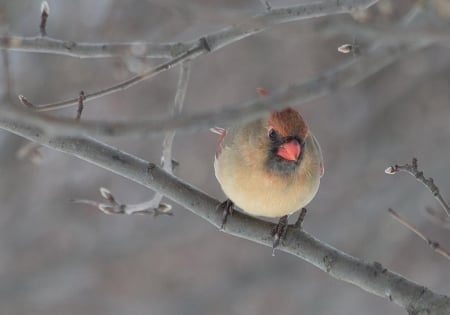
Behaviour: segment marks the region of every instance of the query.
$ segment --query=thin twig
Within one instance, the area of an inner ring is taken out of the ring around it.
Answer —
[[[10,69],[9,54],[7,50],[3,49],[1,51],[2,55],[2,59],[4,78],[4,98],[11,102],[12,98],[12,94],[13,96],[12,89],[12,82]]]
[[[412,46],[391,46],[371,52],[364,56],[350,59],[326,72],[312,80],[275,91],[270,96],[263,98],[259,97],[247,102],[223,106],[218,110],[202,113],[155,119],[144,121],[133,121],[133,123],[96,121],[85,121],[75,124],[71,119],[48,117],[25,111],[15,112],[8,110],[4,110],[0,119],[14,119],[18,114],[23,122],[36,124],[47,133],[53,133],[61,135],[77,135],[84,134],[92,136],[109,137],[127,137],[134,136],[141,137],[146,135],[157,134],[173,129],[196,130],[200,128],[209,128],[214,125],[224,125],[252,120],[263,116],[267,111],[290,106],[298,106],[346,87],[352,86],[387,66],[399,58],[404,57],[406,53],[428,46],[430,42],[424,41]],[[21,102],[28,102],[24,97],[20,96]]]
[[[272,9],[270,2],[266,0],[260,0],[261,3],[264,7],[267,12],[270,12]]]
[[[33,142],[29,142],[22,146],[16,153],[16,157],[22,160],[25,159],[31,160],[30,161],[35,164],[40,164],[43,158],[40,151],[41,145]],[[82,90],[79,95],[79,99],[78,103],[77,114],[75,120],[77,122],[79,122],[82,114],[83,108],[83,103],[85,96]],[[27,106],[28,100],[24,97],[19,97],[21,103]]]
[[[81,91],[79,95],[78,104],[77,113],[77,117],[76,115],[75,121],[79,122],[84,108],[84,105],[85,95],[84,91]]]
[[[334,1],[324,0],[320,2],[304,3],[289,7],[273,9],[250,17],[242,23],[230,26],[213,33],[203,36],[209,44],[211,52],[252,35],[259,33],[274,25],[311,18],[352,12],[356,10],[365,10],[379,0],[346,0]],[[175,57],[190,50],[197,44],[197,40],[175,43],[164,43],[160,44],[136,42],[128,43],[104,43],[98,44],[82,43],[46,38],[8,37],[2,37],[0,41],[0,48],[21,51],[62,54],[82,58],[95,58],[121,56],[133,51],[133,47],[138,47],[143,52],[142,56],[151,57]]]
[[[441,210],[437,210],[432,207],[426,207],[425,210],[431,221],[436,224],[443,228],[450,229],[450,219],[446,214],[446,213]]]
[[[388,167],[385,171],[385,173],[390,174],[395,174],[402,171],[407,173],[413,176],[420,182],[426,186],[437,200],[442,207],[449,218],[450,218],[450,207],[441,194],[438,187],[434,182],[433,177],[426,178],[423,173],[423,172],[418,170],[418,163],[417,158],[412,158],[412,164],[396,165]]]
[[[408,229],[418,236],[428,244],[433,250],[446,258],[450,260],[450,252],[448,251],[444,248],[437,242],[432,240],[427,237],[415,227],[409,223],[395,211],[389,207],[388,211],[396,220]]]
[[[398,42],[411,43],[419,41],[425,38],[428,40],[438,43],[447,45],[450,44],[450,38],[449,29],[419,29],[413,28],[413,29],[402,27],[398,25],[381,26],[377,25],[370,25],[362,23],[357,23],[351,20],[347,20],[336,23],[324,23],[318,27],[318,31],[327,36],[345,35],[358,37],[359,40],[371,42],[375,40],[380,40],[392,42]]]
[[[192,61],[186,61],[181,64],[175,97],[171,112],[171,115],[175,117],[181,114],[184,104],[185,97],[187,93],[187,90],[190,76]],[[163,144],[162,165],[164,170],[170,174],[172,174],[173,167],[172,162],[172,153],[173,143],[176,132],[176,130],[170,130],[166,132],[164,137]],[[161,192],[156,192],[152,200],[154,209],[159,206],[164,196]]]
[[[99,202],[91,200],[81,199],[75,199],[71,201],[75,203],[88,205],[96,208],[106,214],[134,215],[146,215],[150,214],[156,217],[160,215],[166,215],[171,216],[174,214],[169,211],[172,209],[171,205],[161,202],[155,207],[152,202],[147,201],[147,202],[135,204],[128,204],[120,203],[114,195],[107,189],[101,186],[100,190],[100,194],[105,201],[106,202]]]
[[[41,53],[62,55],[79,58],[106,58],[130,55],[151,58],[172,58],[177,56],[195,46],[195,43],[188,44],[182,43],[155,43],[139,41],[115,43],[86,43],[63,40],[47,37],[31,37],[9,36],[0,37],[0,48],[16,51]]]
[[[47,1],[43,1],[41,4],[41,12],[40,31],[40,35],[43,37],[47,35],[46,27],[48,16],[49,18],[49,6]]]
[[[368,7],[377,2],[379,0],[343,0],[339,1],[325,1],[321,2],[304,4],[286,8],[275,9],[263,14],[256,15],[245,22],[237,25],[226,28],[213,34],[208,35],[199,39],[197,45],[185,52],[163,64],[155,68],[108,88],[86,94],[86,101],[91,100],[117,92],[121,91],[171,68],[178,63],[187,59],[192,59],[207,52],[215,50],[234,42],[263,31],[274,25],[307,18],[318,17],[333,14],[347,13],[357,9],[363,9]],[[58,109],[77,104],[78,99],[71,99],[60,102],[34,106],[32,102],[28,102],[31,108],[40,111],[48,111]]]
[[[141,82],[157,75],[162,72],[167,70],[173,67],[182,61],[190,59],[209,50],[208,45],[204,39],[200,39],[197,46],[196,46],[184,53],[158,66],[115,85],[101,90],[85,94],[85,101],[91,100],[117,92],[122,91]],[[74,98],[56,103],[53,103],[41,105],[35,105],[22,95],[18,95],[23,104],[32,109],[38,111],[49,111],[63,108],[78,104],[79,98]]]
[[[161,202],[164,196],[161,192],[157,191],[151,200],[136,204],[127,204],[119,203],[112,193],[107,189],[102,187],[100,190],[101,195],[107,202],[106,204],[94,201],[81,199],[74,200],[73,202],[87,204],[95,207],[107,214],[124,214],[128,215],[137,214],[153,214],[155,217],[161,214],[170,215],[174,215],[170,210],[172,209],[171,205]],[[179,77],[174,102],[171,111],[171,115],[179,115],[182,110],[187,90],[190,75],[191,63],[190,61],[186,61],[181,64]],[[166,132],[163,142],[163,147],[162,164],[163,168],[167,173],[172,174],[175,165],[172,156],[172,147],[176,130]]]

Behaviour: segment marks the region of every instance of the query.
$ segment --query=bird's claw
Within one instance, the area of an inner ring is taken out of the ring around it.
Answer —
[[[306,215],[307,211],[307,209],[306,208],[302,208],[298,218],[297,221],[291,226],[295,229],[301,230],[302,228],[302,224]]]
[[[278,247],[280,243],[284,244],[283,243],[286,238],[287,232],[290,227],[294,229],[302,229],[302,224],[306,215],[307,211],[306,208],[302,208],[298,218],[296,222],[292,225],[288,225],[288,217],[287,215],[280,218],[278,224],[274,226],[272,230],[273,242],[273,246],[272,257],[273,255],[274,257],[276,248]]]
[[[286,215],[282,217],[279,220],[278,224],[273,227],[272,231],[273,243],[273,247],[272,245],[273,250],[272,254],[274,257],[275,250],[279,245],[281,243],[285,240],[287,232],[288,226],[288,216]]]
[[[233,214],[234,210],[234,203],[229,199],[226,200],[217,206],[217,210],[222,210],[222,221],[220,229],[221,231],[224,230],[224,227],[227,221],[228,216]]]

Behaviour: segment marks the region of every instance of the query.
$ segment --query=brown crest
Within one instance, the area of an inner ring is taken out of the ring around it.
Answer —
[[[274,128],[282,137],[291,136],[299,136],[304,140],[308,135],[309,131],[305,121],[298,111],[291,108],[288,108],[283,110],[279,111],[272,112],[268,120],[268,125]]]

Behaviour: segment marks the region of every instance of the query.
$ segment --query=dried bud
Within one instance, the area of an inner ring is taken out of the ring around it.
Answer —
[[[19,100],[24,106],[29,107],[33,107],[33,105],[28,101],[26,97],[22,95],[18,95]]]
[[[398,172],[393,166],[389,166],[391,167],[386,168],[384,172],[387,174],[396,174]]]
[[[338,52],[345,54],[347,54],[353,51],[353,45],[349,44],[344,44],[342,45],[337,48]]]
[[[169,212],[172,208],[173,207],[169,204],[164,203],[160,203],[157,210],[160,212],[165,213]]]
[[[116,203],[113,194],[107,189],[103,187],[100,187],[100,193],[103,198],[108,201],[112,203]]]
[[[44,14],[48,16],[50,11],[49,5],[47,1],[43,1],[41,4],[41,6],[40,10],[42,15]]]

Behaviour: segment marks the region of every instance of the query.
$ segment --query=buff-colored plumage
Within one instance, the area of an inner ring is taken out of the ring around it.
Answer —
[[[279,217],[291,214],[305,206],[313,199],[317,192],[323,171],[322,155],[318,142],[309,130],[304,120],[298,112],[290,108],[285,110],[271,113],[268,117],[254,121],[232,129],[227,132],[224,143],[219,143],[215,161],[215,174],[226,196],[237,206],[245,212],[255,216],[274,217]],[[268,133],[271,128],[275,130],[280,137],[295,137],[302,140],[302,153],[296,167],[285,172],[275,167],[268,165],[268,161],[271,144]]]

